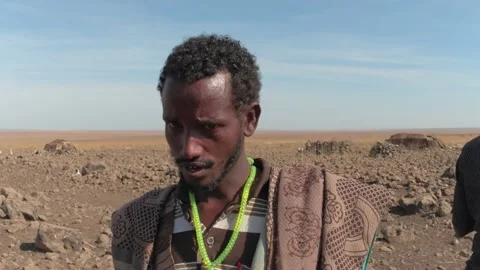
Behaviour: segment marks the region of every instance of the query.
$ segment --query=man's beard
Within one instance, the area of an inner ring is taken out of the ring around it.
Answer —
[[[238,160],[239,156],[240,156],[244,141],[244,137],[240,135],[232,153],[225,163],[223,170],[218,177],[214,179],[209,183],[205,185],[193,185],[187,182],[183,176],[180,170],[179,171],[180,179],[180,183],[184,184],[194,189],[203,191],[205,193],[209,193],[215,190],[225,179],[225,178],[234,166]],[[213,166],[213,163],[207,161],[207,165]]]

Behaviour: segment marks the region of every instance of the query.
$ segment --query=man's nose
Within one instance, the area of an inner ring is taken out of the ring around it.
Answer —
[[[188,159],[195,159],[201,156],[203,151],[203,147],[201,145],[201,137],[197,136],[193,134],[190,133],[185,135],[183,139],[183,145],[182,152],[183,158]]]

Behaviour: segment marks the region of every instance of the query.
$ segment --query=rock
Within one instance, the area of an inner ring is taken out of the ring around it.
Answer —
[[[7,228],[7,232],[12,234],[16,234],[14,233],[25,230],[28,226],[29,228],[29,224],[25,222],[23,220],[18,222],[10,224]]]
[[[370,149],[369,156],[370,157],[376,158],[381,157],[383,158],[388,157],[393,157],[398,151],[398,147],[395,145],[388,142],[378,142],[374,144],[374,146]]]
[[[390,249],[392,248],[385,246],[380,247],[380,250],[388,253],[389,253],[393,251],[393,249]]]
[[[35,241],[35,247],[43,251],[50,252],[55,252],[60,253],[68,250],[81,251],[84,245],[84,241],[82,233],[76,230],[67,227],[50,224],[46,223],[42,223],[39,227]]]
[[[454,189],[452,188],[444,188],[446,189],[442,189],[442,194],[445,196],[449,196],[449,197],[454,195]]]
[[[401,145],[409,149],[416,150],[428,148],[438,148],[445,149],[446,147],[444,143],[434,136],[421,134],[409,133],[399,133],[393,135],[385,141],[397,145]]]
[[[111,241],[110,237],[106,234],[102,233],[97,239],[95,242],[98,246],[105,249],[109,249],[111,245]]]
[[[110,227],[106,227],[108,228],[104,228],[104,231],[103,229],[102,234],[105,234],[111,238],[113,235],[111,230]]]
[[[447,202],[443,200],[441,200],[439,204],[438,210],[437,212],[437,216],[441,217],[446,216],[450,214],[452,210],[452,206]]]
[[[444,178],[454,179],[455,177],[455,167],[451,167],[447,168],[444,172],[441,177]]]
[[[57,139],[49,143],[44,146],[44,150],[48,153],[57,154],[61,155],[64,154],[68,154],[77,152],[76,148],[72,143],[62,139]]]
[[[36,207],[34,206],[30,203],[26,201],[23,201],[6,199],[1,207],[4,212],[9,219],[23,219],[32,221],[38,219]]]
[[[24,218],[23,214],[20,211],[20,209],[16,201],[10,199],[6,199],[8,200],[5,200],[2,206],[2,210],[6,213],[6,217],[9,219],[16,220],[23,220]]]
[[[111,214],[105,214],[107,215],[103,215],[99,221],[99,224],[105,225],[109,225],[111,222]]]
[[[435,211],[438,205],[434,198],[429,194],[425,194],[417,198],[418,206],[420,210],[426,212],[430,212]]]
[[[406,197],[404,197],[399,200],[399,206],[403,208],[407,215],[408,213],[409,215],[417,213],[419,210],[416,199],[414,198]]]
[[[450,244],[454,246],[457,246],[459,244],[459,240],[456,238],[454,238],[451,242]]]
[[[23,199],[23,196],[14,189],[13,188],[3,187],[5,188],[0,188],[0,195],[3,195],[4,197],[4,199],[21,200]]]
[[[318,140],[316,141],[309,141],[304,145],[303,151],[315,153],[316,155],[320,155],[341,154],[352,153],[354,147],[352,142],[348,141],[322,141]]]
[[[413,197],[404,197],[399,200],[399,206],[403,208],[406,213],[410,215],[413,214],[420,212],[428,213],[435,212],[438,206],[436,201],[431,194],[422,194],[422,195],[418,195],[412,198]]]
[[[52,253],[50,252],[45,254],[45,259],[49,260],[50,261],[57,261],[59,258],[59,254],[55,253]]]
[[[92,163],[90,162],[85,165],[84,165],[80,171],[81,175],[84,176],[92,173],[93,172],[97,172],[102,171],[106,169],[106,167],[104,164],[98,163]]]
[[[75,256],[75,262],[74,264],[78,266],[82,266],[86,263],[93,260],[93,258],[91,257],[95,256],[88,251],[84,251],[86,252],[82,252],[77,256]]]
[[[464,258],[469,258],[471,256],[471,252],[464,250],[463,250],[459,252],[459,255]]]
[[[383,236],[384,239],[389,243],[404,243],[414,241],[415,237],[415,234],[413,230],[407,230],[400,226],[391,225],[387,226],[381,226],[381,227],[380,231]]]

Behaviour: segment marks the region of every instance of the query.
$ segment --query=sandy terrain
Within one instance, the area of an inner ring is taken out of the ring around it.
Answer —
[[[0,131],[0,187],[7,196],[0,196],[0,205],[4,205],[0,213],[0,269],[112,269],[109,251],[110,232],[108,228],[111,212],[122,204],[156,187],[160,187],[176,182],[175,169],[170,163],[166,144],[160,132],[44,132]],[[398,131],[314,132],[259,132],[247,142],[248,154],[254,157],[263,157],[276,166],[298,162],[306,162],[319,165],[334,173],[355,178],[373,185],[383,185],[393,193],[390,212],[382,223],[370,266],[374,269],[463,269],[464,263],[470,254],[471,235],[459,240],[454,239],[449,210],[453,196],[454,180],[451,172],[444,175],[445,171],[453,167],[463,144],[479,134],[480,130],[467,130],[424,130],[415,132],[434,134],[448,146],[444,149],[408,150],[400,148],[387,157],[369,157],[369,151],[376,141],[382,141]],[[317,140],[348,140],[352,142],[350,150],[344,153],[320,154],[297,151],[306,141]],[[58,138],[72,142],[78,149],[76,153],[59,155],[49,154],[43,151],[44,144]],[[88,162],[105,166],[87,168],[86,175],[74,175]],[[45,252],[34,245],[39,231],[41,236],[37,244],[54,252]],[[67,235],[68,242],[53,239],[54,235],[58,236]],[[10,205],[6,212],[5,205]]]

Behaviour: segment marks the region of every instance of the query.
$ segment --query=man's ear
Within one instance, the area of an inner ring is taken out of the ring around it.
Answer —
[[[260,103],[256,102],[249,105],[246,109],[245,114],[244,135],[244,136],[249,137],[253,135],[258,125],[260,116],[261,114],[261,108]]]

